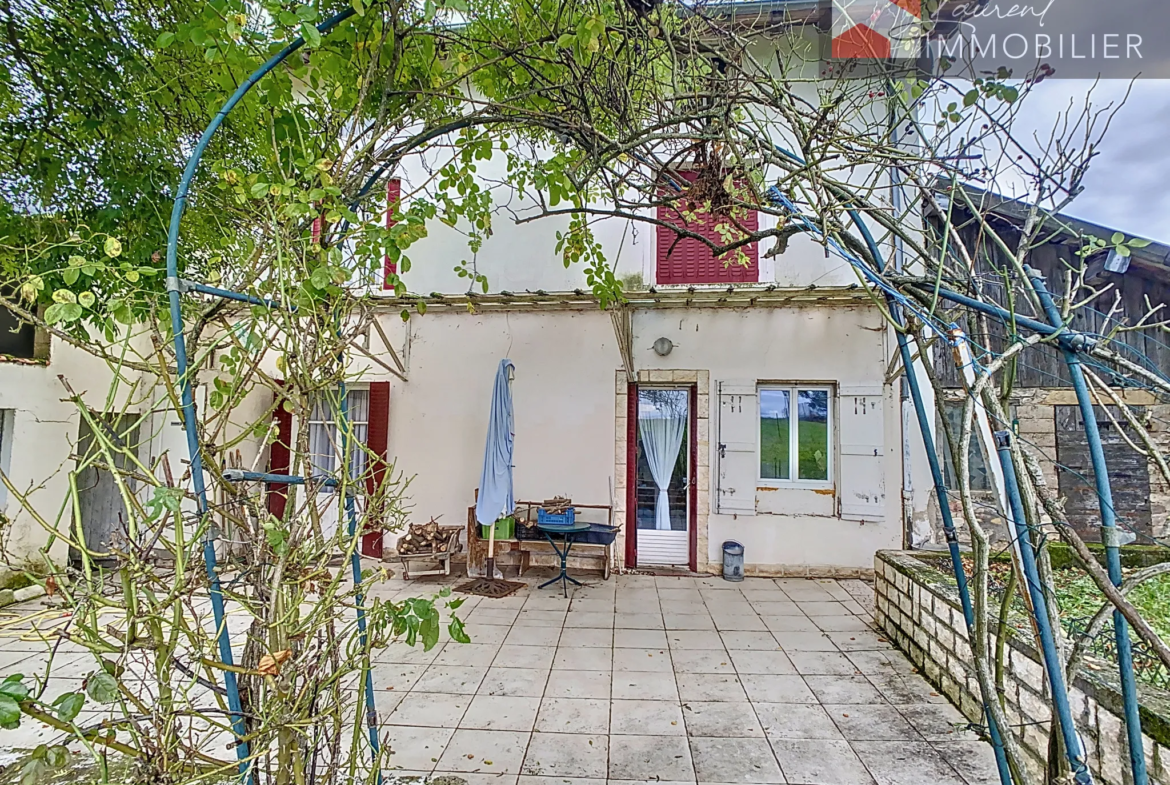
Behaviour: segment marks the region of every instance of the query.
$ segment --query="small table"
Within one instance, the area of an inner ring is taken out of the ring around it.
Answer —
[[[542,532],[560,558],[560,574],[552,579],[542,584],[537,588],[544,588],[559,581],[563,584],[564,597],[567,598],[567,583],[571,582],[578,587],[583,584],[567,575],[567,560],[575,535],[589,532],[591,528],[589,523],[579,522],[572,526],[538,525],[538,529]],[[558,547],[553,537],[556,534],[560,534],[564,545],[563,551]]]

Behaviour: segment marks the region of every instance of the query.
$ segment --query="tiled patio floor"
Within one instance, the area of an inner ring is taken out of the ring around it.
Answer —
[[[714,578],[617,576],[576,590],[567,601],[556,591],[531,588],[503,600],[473,598],[463,610],[473,644],[445,643],[426,653],[397,644],[377,658],[375,674],[380,714],[395,753],[392,762],[405,775],[460,775],[475,785],[601,785],[606,782],[791,783],[802,785],[980,785],[998,782],[990,749],[966,729],[963,717],[912,669],[910,663],[872,630],[868,610],[872,588],[861,581],[748,579],[738,585]],[[392,582],[381,591],[425,594],[427,585]]]

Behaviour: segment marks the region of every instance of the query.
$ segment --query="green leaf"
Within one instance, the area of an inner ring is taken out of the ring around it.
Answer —
[[[426,304],[423,300],[416,301],[416,309],[420,316],[425,315],[427,308]]]
[[[122,254],[122,244],[116,237],[108,236],[105,241],[103,248],[105,253],[108,257],[115,258]]]
[[[331,280],[330,271],[325,267],[317,267],[312,273],[310,277],[310,281],[315,288],[324,289],[330,284]]]
[[[1122,243],[1125,239],[1124,234],[1120,232],[1114,232],[1110,239],[1110,244],[1116,245]]]
[[[62,745],[55,745],[47,748],[45,759],[48,765],[54,768],[64,768],[69,762],[69,753],[66,747]]]
[[[439,622],[437,614],[423,618],[419,626],[419,634],[423,643],[424,651],[428,651],[434,647],[438,642],[439,638]]]
[[[88,308],[92,308],[96,301],[96,297],[92,292],[86,291],[78,295],[78,303],[82,306]]]
[[[56,711],[58,718],[65,722],[70,722],[77,717],[85,703],[85,695],[79,692],[68,692],[59,696],[52,704]]]
[[[577,37],[575,34],[565,33],[558,38],[557,47],[561,49],[571,48],[576,43]]]
[[[323,38],[317,28],[306,21],[300,25],[301,36],[304,40],[307,46],[311,48],[318,48]]]
[[[52,298],[54,302],[61,304],[73,303],[76,302],[76,295],[72,291],[65,289],[59,289],[53,292]]]
[[[350,0],[351,6],[354,10],[359,16],[365,16],[365,7],[362,0]]]
[[[1149,246],[1152,241],[1141,238],[1133,238],[1127,241],[1127,245],[1133,248],[1143,248]]]
[[[14,700],[10,695],[0,694],[0,728],[10,730],[18,728],[20,724],[21,710],[16,700]]]
[[[108,704],[116,701],[119,694],[118,680],[111,674],[105,671],[96,673],[88,679],[86,689],[89,696],[97,703]]]
[[[1129,247],[1124,245],[1118,245],[1115,249],[1116,253],[1120,256],[1124,257],[1128,257],[1131,255],[1131,251]]]
[[[23,682],[23,674],[14,674],[5,678],[0,684],[0,695],[5,695],[17,701],[22,701],[28,698],[29,692],[28,688]]]
[[[155,45],[157,49],[164,49],[170,46],[175,41],[175,34],[170,31],[165,31],[156,38]]]
[[[262,181],[258,181],[250,187],[249,192],[252,197],[257,199],[262,198],[267,195],[270,187],[268,183]]]
[[[973,88],[965,94],[963,103],[965,107],[973,106],[979,100],[979,90]]]
[[[125,275],[126,280],[131,283],[136,283],[140,278],[140,274],[135,270],[130,270]]]
[[[62,273],[62,277],[66,284],[71,285],[76,283],[80,275],[80,270],[73,267],[65,269]]]
[[[410,318],[410,313],[408,309],[402,309],[400,316],[403,322],[408,322]]]
[[[452,640],[461,643],[471,643],[471,638],[467,635],[462,622],[458,617],[453,617],[448,625],[448,632]]]

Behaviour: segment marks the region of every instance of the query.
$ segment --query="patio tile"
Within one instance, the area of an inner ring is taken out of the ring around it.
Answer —
[[[612,648],[614,640],[614,631],[609,628],[585,628],[567,628],[562,631],[559,646],[565,648],[575,648],[579,647],[594,648]]]
[[[878,785],[966,785],[962,781],[931,745],[924,742],[919,743],[900,741],[851,742],[851,747],[868,769]]]
[[[518,785],[606,785],[607,781],[605,777],[595,778],[589,778],[542,776],[532,776],[520,774]]]
[[[733,658],[726,651],[712,650],[691,650],[683,649],[670,652],[675,673],[734,673],[736,669],[733,664]]]
[[[910,674],[917,671],[912,662],[900,653],[895,651],[888,652],[863,650],[847,652],[846,656],[856,665],[858,670],[867,676],[873,674]]]
[[[690,744],[698,782],[767,783],[786,783],[769,743],[764,738],[690,738]]]
[[[702,649],[725,650],[725,646],[723,640],[717,632],[711,631],[678,630],[668,632],[668,639],[671,649]]]
[[[493,696],[480,694],[473,699],[459,724],[461,728],[488,730],[531,731],[534,726],[538,709],[541,704],[541,698],[529,697]]]
[[[619,588],[616,596],[619,607],[645,607],[648,605],[656,605],[659,601],[659,596],[657,590],[651,586],[647,588],[623,589]]]
[[[569,609],[570,604],[570,600],[566,600],[560,593],[556,594],[538,594],[530,595],[524,604],[524,610],[558,611],[563,612]]]
[[[544,691],[545,697],[557,697],[609,699],[611,691],[611,672],[607,669],[602,671],[571,670],[555,671],[550,675]]]
[[[455,642],[448,642],[443,648],[442,652],[434,660],[434,665],[465,666],[490,665],[500,647],[494,644],[482,644],[472,643],[462,644]]]
[[[740,674],[765,674],[778,675],[795,674],[796,671],[788,655],[782,651],[737,650],[729,653],[736,671]]]
[[[542,733],[608,734],[610,725],[610,704],[608,697],[603,699],[551,698],[545,698],[541,702],[534,729]]]
[[[669,651],[665,648],[614,648],[613,653],[613,668],[615,672],[626,671],[673,672],[673,667]]]
[[[880,692],[863,676],[837,676],[811,675],[804,678],[806,683],[820,701],[825,704],[882,704],[886,703]]]
[[[416,692],[406,695],[394,711],[386,719],[386,724],[404,726],[456,728],[472,700],[470,695],[423,693]]]
[[[775,650],[779,648],[776,638],[769,632],[732,631],[719,633],[728,650]]]
[[[669,605],[677,603],[688,604],[702,604],[703,598],[699,591],[694,588],[667,588],[659,587],[658,592],[659,601],[665,607]]]
[[[465,629],[473,644],[493,644],[498,646],[503,643],[510,630],[510,626],[490,624],[478,624],[469,620]]]
[[[615,648],[666,649],[667,645],[666,633],[662,630],[656,629],[615,629],[613,637],[613,644]]]
[[[817,632],[821,630],[811,618],[802,614],[795,615],[774,616],[773,614],[761,618],[767,630],[774,632]],[[826,618],[838,618],[836,617],[822,617]]]
[[[488,671],[478,690],[478,695],[493,695],[513,697],[542,697],[549,677],[549,669],[518,668],[493,666]]]
[[[830,631],[825,634],[843,651],[863,650],[886,651],[894,651],[894,647],[885,636],[871,630],[864,630],[860,631]],[[845,618],[843,617],[830,617],[834,618]]]
[[[587,612],[610,613],[615,613],[615,600],[612,598],[581,598],[575,595],[572,600],[569,611],[570,615]]]
[[[823,616],[847,616],[852,615],[850,610],[847,609],[844,603],[833,600],[827,601],[802,601],[798,600],[797,603],[800,610],[810,617]]]
[[[615,627],[619,629],[647,630],[664,629],[663,620],[661,613],[619,613],[615,617]]]
[[[441,652],[445,642],[439,644],[428,652],[424,650],[422,646],[409,646],[401,642],[395,642],[376,652],[373,657],[373,662],[378,663],[413,664],[429,665]]]
[[[740,678],[748,697],[754,702],[785,704],[802,704],[815,703],[817,699],[800,675],[743,674]]]
[[[852,613],[861,616],[868,616],[873,614],[859,603],[854,600],[845,600],[841,603]]]
[[[584,670],[591,671],[610,670],[612,666],[612,651],[607,648],[558,648],[553,663],[553,670]]]
[[[759,615],[765,618],[772,616],[805,616],[804,612],[800,610],[796,602],[788,599],[767,600],[753,599],[748,602]]]
[[[842,740],[843,736],[831,718],[821,705],[813,703],[803,704],[754,703],[754,707],[762,728],[769,739],[825,739]]]
[[[855,675],[857,670],[854,664],[843,654],[836,652],[808,651],[790,651],[788,656],[797,672],[803,675]]]
[[[530,646],[514,644],[506,644],[500,648],[498,653],[492,662],[492,666],[512,668],[529,668],[539,670],[547,670],[551,668],[556,649],[550,646]]]
[[[514,622],[519,613],[519,608],[505,608],[480,605],[473,609],[468,615],[467,621],[477,624],[487,624],[510,625]]]
[[[385,727],[382,731],[383,737],[388,739],[390,751],[389,762],[392,767],[414,771],[430,772],[434,769],[456,730],[449,728],[398,727]]]
[[[968,785],[999,785],[1000,781],[994,753],[990,745],[982,741],[948,741],[950,742],[932,743],[933,748],[943,757]]]
[[[677,701],[631,700],[614,700],[611,705],[610,733],[616,735],[686,736],[687,731],[683,718],[682,710]]]
[[[506,638],[504,645],[541,646],[556,646],[560,636],[562,628],[558,625],[544,627],[514,626]]]
[[[388,664],[375,663],[372,669],[375,690],[394,690],[402,692],[408,691],[417,681],[427,666],[419,664],[414,665]]]
[[[968,721],[952,704],[930,703],[899,705],[897,709],[910,725],[927,740],[933,742],[941,742],[963,740],[974,740],[978,738],[967,728]]]
[[[735,738],[764,736],[762,728],[751,703],[690,701],[682,707],[688,735],[694,737]]]
[[[451,739],[437,766],[437,770],[454,772],[519,773],[531,733],[526,732],[459,729]]]
[[[563,610],[531,610],[526,607],[519,614],[513,626],[529,627],[534,626],[542,627],[563,626],[567,613]]]
[[[873,631],[871,624],[861,616],[850,615],[818,615],[810,617],[818,629],[826,632]]]
[[[908,740],[916,741],[922,738],[894,707],[888,704],[826,704],[822,705],[848,741]]]
[[[697,673],[699,674],[678,674],[677,680],[680,699],[684,702],[696,701],[705,702],[742,702],[747,700],[740,678],[735,675]]]
[[[697,588],[699,579],[695,576],[683,575],[659,575],[653,577],[653,584],[660,590],[664,588]]]
[[[717,612],[713,613],[713,619],[716,627],[720,632],[731,631],[766,631],[767,629],[761,618],[754,611],[747,614],[722,614]]]
[[[430,665],[412,688],[412,692],[449,693],[461,695],[470,695],[475,693],[483,679],[488,669],[486,665],[482,667],[452,666]]]
[[[470,785],[516,785],[517,777],[515,773],[510,774],[479,772],[450,772],[436,771],[425,775],[431,781],[447,776],[456,777],[466,781]]]
[[[522,772],[527,775],[563,778],[575,777],[588,778],[602,778],[607,774],[608,740],[604,735],[590,736],[582,734],[556,734],[534,733],[530,742],[523,763]]]
[[[379,718],[385,718],[389,716],[405,698],[408,693],[404,692],[398,692],[380,689],[375,685],[375,707]],[[14,746],[19,746],[12,742],[8,742]]]
[[[885,700],[895,705],[904,705],[926,703],[949,704],[948,700],[920,676],[909,674],[904,675],[883,673],[884,674],[870,674],[867,678],[879,691]]]
[[[697,630],[712,631],[716,629],[714,622],[709,614],[704,609],[702,613],[688,613],[665,611],[663,615],[665,630]]]
[[[814,581],[795,579],[777,579],[777,584],[789,599],[800,602],[831,601],[836,599],[832,592]]]
[[[774,636],[781,648],[785,650],[822,651],[836,651],[837,648],[833,641],[820,632],[775,632]]]
[[[579,612],[571,611],[566,617],[564,624],[565,628],[590,628],[592,627],[613,629],[615,618],[614,612],[595,612],[585,611]]]
[[[654,780],[687,781],[694,782],[695,772],[691,759],[690,750],[685,737],[670,737],[635,735],[610,736],[609,763],[609,779],[643,781]]]
[[[782,590],[776,585],[775,580],[764,578],[746,580],[740,584],[740,592],[746,597],[750,599],[756,596],[764,598],[774,596],[782,596]]]
[[[847,743],[843,741],[819,740],[793,740],[775,739],[771,743],[782,770],[789,783],[804,785],[873,785],[873,779],[860,760]]]
[[[612,699],[659,700],[676,701],[680,698],[675,676],[672,672],[617,672],[613,674]]]

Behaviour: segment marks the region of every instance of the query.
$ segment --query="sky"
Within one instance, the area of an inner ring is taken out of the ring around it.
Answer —
[[[1100,155],[1095,158],[1085,179],[1085,190],[1066,210],[1070,215],[1126,233],[1170,244],[1170,80],[1146,79],[1132,83],[1121,80],[1108,80],[1095,84],[1081,80],[1051,79],[1043,82],[1021,103],[1021,113],[1017,121],[1017,136],[1025,128],[1046,137],[1059,113],[1068,108],[1070,99],[1082,103],[1088,90],[1092,88],[1094,104],[1125,100],[1100,146]]]

